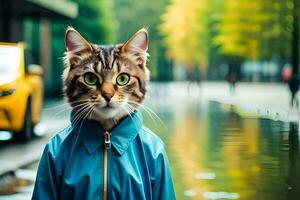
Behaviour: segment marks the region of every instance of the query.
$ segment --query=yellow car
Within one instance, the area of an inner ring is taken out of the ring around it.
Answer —
[[[40,114],[43,98],[43,93],[42,68],[38,65],[33,65],[25,66],[25,49],[23,43],[6,43],[0,42],[0,131],[9,131],[13,132],[16,139],[23,141],[29,140],[33,135],[33,127],[40,121]]]

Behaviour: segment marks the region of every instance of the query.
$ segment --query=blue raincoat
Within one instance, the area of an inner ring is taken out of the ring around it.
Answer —
[[[58,199],[67,200],[71,199],[86,200],[106,199],[113,200],[141,200],[145,199],[164,200],[171,200],[175,199],[175,195],[168,161],[163,142],[153,133],[148,129],[142,126],[142,119],[140,114],[136,112],[122,120],[110,133],[103,130],[99,123],[90,120],[86,120],[82,123],[77,123],[73,112],[71,115],[71,125],[58,133],[49,141],[45,148],[41,159],[39,165],[32,199],[47,200],[54,200]]]

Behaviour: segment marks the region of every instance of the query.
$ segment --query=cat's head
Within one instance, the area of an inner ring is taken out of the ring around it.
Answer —
[[[123,44],[111,45],[112,46],[94,44],[89,42],[73,28],[67,28],[65,39],[66,50],[64,59],[65,65],[63,76],[65,96],[72,107],[80,111],[85,115],[99,120],[112,119],[118,116],[123,117],[134,111],[142,102],[145,96],[147,83],[149,79],[149,71],[146,67],[148,44],[148,34],[146,29],[141,29],[131,37],[128,41]]]

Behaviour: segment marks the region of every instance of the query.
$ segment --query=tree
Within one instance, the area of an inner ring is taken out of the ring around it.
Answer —
[[[263,6],[263,13],[265,13],[266,18],[263,24],[262,29],[260,43],[261,41],[261,51],[260,49],[261,58],[267,60],[271,59],[275,55],[279,57],[284,62],[290,61],[291,50],[290,46],[291,40],[292,25],[293,21],[291,0],[265,0]]]
[[[190,69],[194,64],[203,69],[207,66],[213,66],[224,61],[238,68],[244,60],[252,60],[256,61],[265,60],[271,60],[275,57],[284,62],[290,59],[291,54],[298,55],[299,45],[296,49],[299,33],[295,33],[299,28],[292,28],[298,26],[297,17],[299,14],[299,4],[297,0],[197,0],[192,0],[188,1],[180,0],[172,0],[163,16],[163,22],[161,26],[161,32],[164,37],[164,43],[167,48],[168,55],[173,59],[182,63]],[[290,47],[291,41],[294,47],[292,51]],[[295,64],[299,62],[293,59]],[[292,30],[294,34],[292,38]]]
[[[299,23],[300,21],[299,16],[299,12],[300,4],[298,0],[294,0],[290,2],[290,4],[292,8],[292,13],[293,23],[292,28],[293,26],[292,33],[292,52],[291,61],[293,68],[293,74],[294,74],[298,75],[299,71],[299,52],[300,54],[299,47]]]
[[[113,12],[111,12],[113,9],[113,5],[112,1],[108,0],[100,0],[96,1],[92,0],[73,0],[78,3],[79,9],[79,14],[77,18],[69,22],[71,26],[78,30],[81,34],[92,42],[100,44],[104,44],[111,43],[115,40],[115,36],[117,25],[116,21],[115,21]]]
[[[51,76],[50,81],[48,84],[51,89],[52,93],[56,93],[61,90],[62,86],[61,76],[63,69],[63,64],[62,59],[65,48],[64,43],[65,31],[68,25],[72,26],[76,29],[87,39],[91,42],[98,44],[105,44],[113,42],[115,40],[115,36],[116,22],[113,17],[112,8],[112,2],[109,0],[101,0],[97,1],[89,0],[73,0],[78,3],[79,11],[78,17],[74,19],[67,22],[52,22],[52,60],[50,76]]]
[[[172,73],[170,63],[166,60],[165,55],[165,49],[162,44],[162,38],[158,32],[158,27],[161,22],[160,16],[162,15],[167,4],[168,0],[154,0],[150,1],[130,0],[114,0],[114,9],[115,17],[118,22],[117,37],[117,42],[121,43],[126,41],[133,34],[141,28],[144,27],[148,28],[150,40],[149,45],[149,52],[150,56],[148,66],[151,72],[151,77],[155,79],[168,80],[172,78]]]
[[[229,55],[239,56],[255,60],[259,59],[260,55],[261,44],[259,38],[261,38],[262,29],[265,18],[265,14],[262,12],[263,8],[263,4],[262,0],[232,0],[226,2],[225,12],[224,13],[220,24],[218,36],[215,39],[216,44],[220,45],[220,49],[221,53]]]
[[[165,37],[164,42],[167,47],[168,51],[168,56],[176,61],[184,63],[187,67],[191,68],[195,65],[200,67],[206,68],[208,62],[209,44],[207,24],[207,5],[206,0],[192,0],[188,1],[180,0],[174,0],[167,8],[166,12],[163,16],[163,22],[160,28],[161,30],[161,34]]]

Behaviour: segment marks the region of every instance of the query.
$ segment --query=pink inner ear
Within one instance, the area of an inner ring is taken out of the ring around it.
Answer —
[[[140,47],[145,51],[149,50],[148,49],[148,36],[145,32],[144,35],[145,39],[143,45]]]
[[[144,52],[148,50],[148,36],[146,32],[139,32],[133,36],[125,45],[123,48],[126,50],[124,51],[129,51],[131,53],[135,53],[133,54],[140,53]],[[140,52],[141,51],[143,52]]]
[[[146,39],[145,42],[141,45],[141,49],[145,51],[148,49],[148,43]]]
[[[138,46],[140,48],[144,51],[147,51],[148,47],[148,37],[147,33],[143,32],[139,32],[141,33],[137,33],[139,34],[137,35],[136,36],[133,40],[132,43],[133,41],[134,45]]]
[[[70,40],[70,32],[68,32],[66,36],[66,45],[67,51],[72,51],[76,48],[76,44]]]

